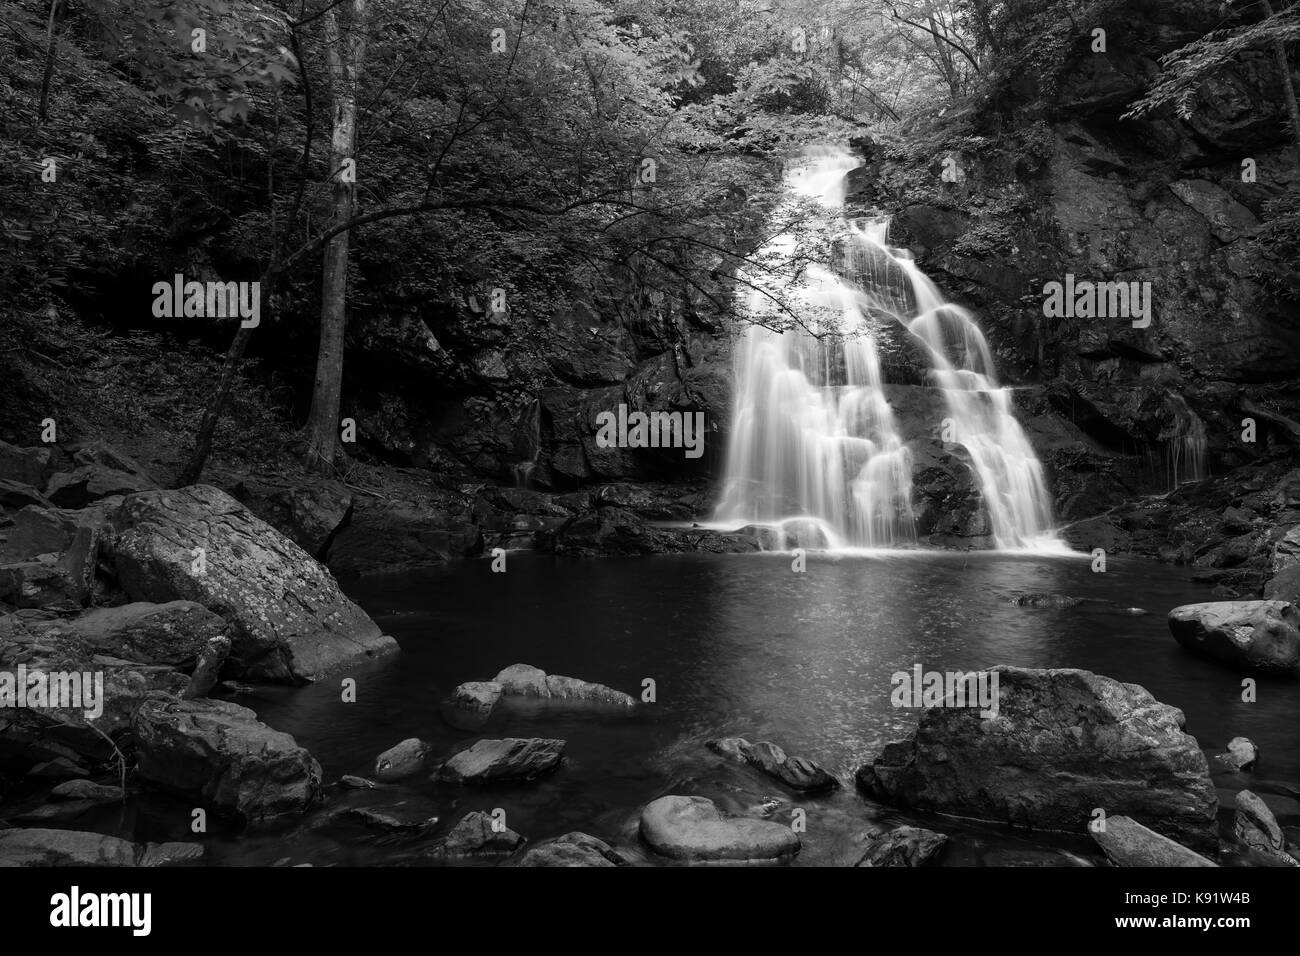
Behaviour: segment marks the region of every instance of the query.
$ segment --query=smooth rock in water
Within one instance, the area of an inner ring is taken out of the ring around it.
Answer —
[[[433,856],[451,858],[475,856],[508,856],[525,843],[525,837],[503,825],[499,830],[494,825],[494,820],[491,815],[482,811],[472,811],[460,820],[447,835],[431,852]]]
[[[50,798],[54,800],[87,800],[96,803],[110,803],[119,801],[123,799],[123,792],[120,787],[97,784],[85,779],[73,779],[58,784],[51,790]]]
[[[860,867],[917,867],[929,865],[935,861],[949,839],[947,835],[923,828],[906,826],[887,831],[882,829],[869,832],[866,852],[855,866]]]
[[[1095,807],[1105,808],[1108,814],[1139,814],[1156,829],[1194,847],[1217,848],[1216,815],[1218,800],[1205,757],[1194,738],[1182,732],[1183,712],[1155,700],[1145,689],[1082,670],[997,667],[991,672],[998,676],[998,717],[985,719],[973,708],[930,708],[922,711],[916,731],[905,741],[887,745],[874,762],[858,769],[857,783],[869,796],[894,805],[1003,822],[1025,827],[1083,832]]]
[[[1272,812],[1258,795],[1249,790],[1242,790],[1234,798],[1234,834],[1237,840],[1247,847],[1288,865],[1300,865],[1288,854],[1285,835]]]
[[[132,599],[159,602],[192,599],[232,623],[230,664],[246,679],[292,682],[315,679],[326,670],[395,651],[397,647],[360,608],[344,595],[330,574],[310,555],[225,493],[209,486],[197,485],[182,489],[128,495],[110,516],[114,532],[108,549],[120,584]]]
[[[352,775],[343,775],[340,781],[341,785],[350,789],[376,789],[377,785],[375,782],[363,777]]]
[[[519,738],[480,739],[444,763],[436,775],[436,779],[456,783],[484,783],[512,780],[526,780],[559,767],[566,741],[557,739]]]
[[[66,757],[56,757],[32,767],[27,775],[35,777],[45,777],[63,780],[88,777],[89,771]]]
[[[1231,770],[1244,771],[1253,769],[1258,758],[1258,751],[1254,743],[1245,737],[1239,736],[1229,741],[1227,745],[1227,753],[1216,755],[1215,762]]]
[[[44,804],[33,809],[16,814],[11,819],[27,824],[44,825],[66,824],[78,819],[86,813],[100,805],[89,800],[79,799]]]
[[[502,693],[501,685],[494,682],[476,681],[463,683],[455,688],[451,695],[442,702],[441,711],[445,720],[453,726],[465,729],[477,729],[486,723]]]
[[[803,757],[789,756],[778,746],[768,741],[763,741],[753,744],[743,738],[725,738],[710,742],[709,746],[716,751],[732,758],[750,764],[798,791],[819,792],[833,789],[839,785],[837,779],[815,763]]]
[[[503,694],[537,697],[542,699],[591,701],[629,707],[635,706],[635,701],[630,695],[613,689],[605,685],[560,675],[548,675],[540,669],[526,664],[515,664],[502,670],[491,683],[499,685]]]
[[[321,768],[315,759],[290,736],[262,724],[252,710],[226,701],[205,699],[177,701],[147,701],[138,711],[133,726],[137,740],[138,773],[145,780],[251,824],[273,824],[312,808],[322,799]]]
[[[390,807],[350,807],[339,812],[341,816],[353,818],[369,826],[390,831],[413,830],[423,830],[435,826],[439,817],[417,816],[413,817],[404,811],[403,807],[399,805]]]
[[[656,853],[676,859],[705,861],[712,860],[771,860],[792,857],[801,849],[800,840],[790,828],[781,824],[764,820],[725,817],[712,801],[704,797],[671,795],[659,798],[645,807],[640,818],[640,835]]]
[[[408,738],[383,753],[376,759],[374,774],[378,780],[387,782],[401,780],[415,775],[422,770],[429,748],[427,744],[416,738]]]
[[[207,848],[202,844],[186,842],[147,843],[138,863],[143,867],[170,867],[202,862],[206,858]]]
[[[627,865],[628,860],[602,840],[584,833],[575,831],[542,843],[526,852],[516,865],[523,867],[611,867]]]
[[[121,839],[96,833],[71,830],[36,828],[0,829],[0,865],[45,867],[50,866],[131,867],[136,866],[137,848],[135,844]]]
[[[1216,867],[1217,863],[1125,816],[1109,814],[1105,819],[1105,830],[1088,830],[1110,861],[1116,866],[1135,867]]]
[[[1068,608],[1084,603],[1082,599],[1066,595],[1050,594],[1022,594],[1013,598],[1011,603],[1018,606]]]
[[[1294,676],[1300,674],[1300,607],[1285,601],[1228,601],[1184,605],[1170,611],[1168,621],[1171,632],[1180,645],[1193,652],[1246,672]]]

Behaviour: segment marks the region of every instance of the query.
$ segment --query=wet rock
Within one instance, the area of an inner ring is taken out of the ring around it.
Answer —
[[[223,634],[209,638],[200,651],[188,685],[180,695],[187,700],[206,697],[218,683],[221,670],[227,660],[232,646],[229,638]]]
[[[39,826],[52,826],[69,825],[99,805],[89,800],[70,800],[45,804],[14,815],[11,819],[25,824]]]
[[[892,830],[877,829],[867,833],[867,850],[855,866],[860,867],[918,867],[934,864],[949,839],[947,835],[919,827],[903,826]]]
[[[763,741],[753,744],[743,738],[724,738],[708,743],[711,748],[734,760],[745,762],[780,781],[795,790],[810,792],[819,792],[833,789],[839,785],[836,778],[812,761],[802,757],[787,755],[782,748],[768,741]]]
[[[1065,608],[1074,607],[1084,602],[1082,599],[1065,595],[1051,594],[1022,594],[1012,599],[1012,604],[1019,606]]]
[[[1234,771],[1252,770],[1258,758],[1258,751],[1254,743],[1247,738],[1238,736],[1229,741],[1226,754],[1215,755],[1215,762],[1221,766]]]
[[[560,764],[566,741],[557,739],[521,738],[481,739],[447,760],[435,775],[436,779],[453,783],[479,784],[505,781],[526,780],[556,769]]]
[[[493,816],[482,811],[472,811],[463,817],[439,844],[430,851],[430,855],[439,858],[461,858],[475,856],[508,856],[525,843],[525,838],[503,824],[499,827],[495,826]]]
[[[1293,866],[1300,865],[1287,851],[1286,837],[1275,816],[1262,799],[1250,790],[1244,790],[1237,793],[1234,802],[1233,832],[1235,837],[1243,846],[1260,853],[1278,863]]]
[[[630,695],[613,689],[605,685],[559,675],[548,675],[538,668],[524,664],[515,664],[503,670],[492,681],[501,687],[501,694],[528,696],[557,700],[589,701],[631,708],[636,702]]]
[[[60,569],[56,558],[52,555],[43,560],[39,560],[0,565],[0,600],[19,608],[31,608],[57,606],[77,607],[83,604],[88,596],[80,587],[69,581],[68,576]]]
[[[35,635],[52,643],[67,642],[83,646],[93,652],[134,662],[169,665],[182,668],[193,667],[207,641],[224,635],[228,626],[222,618],[193,601],[174,601],[162,604],[142,602],[91,610],[72,620],[29,625]]]
[[[139,860],[139,867],[171,867],[202,863],[207,856],[207,848],[201,844],[186,842],[166,842],[162,843],[147,843]]]
[[[419,814],[413,815],[402,804],[389,807],[348,807],[339,812],[341,816],[351,818],[373,828],[392,832],[414,830],[425,830],[437,825],[438,817]]]
[[[28,867],[67,866],[102,867],[131,867],[136,865],[137,845],[121,839],[90,832],[60,829],[31,828],[0,829],[0,865]]]
[[[1171,632],[1180,645],[1193,652],[1244,671],[1263,674],[1300,675],[1300,607],[1283,601],[1230,601],[1184,605],[1170,611],[1168,620]]]
[[[310,809],[321,800],[321,769],[316,760],[289,735],[274,730],[257,720],[255,712],[227,701],[208,699],[179,701],[147,701],[138,712],[133,726],[137,739],[138,774],[145,780],[251,824],[273,824]]]
[[[617,556],[662,553],[672,550],[672,535],[648,525],[631,511],[613,507],[596,509],[576,516],[564,524],[556,533],[554,546],[557,553],[566,554]]]
[[[404,779],[415,775],[422,770],[429,748],[426,743],[416,738],[408,738],[383,753],[376,759],[374,775],[380,781],[389,782]]]
[[[111,516],[114,532],[111,555],[119,582],[132,599],[159,602],[192,599],[220,615],[232,624],[230,665],[244,678],[288,682],[314,679],[329,669],[395,651],[397,647],[360,608],[343,595],[333,578],[304,551],[227,495],[210,486],[196,485],[185,489],[129,495]]]
[[[551,840],[545,841],[524,854],[517,865],[523,867],[610,867],[627,865],[629,861],[605,842],[597,838],[581,832],[572,832]]]
[[[502,692],[500,685],[494,682],[483,681],[461,683],[440,705],[440,712],[444,720],[454,727],[467,730],[477,730],[487,723]]]
[[[1216,863],[1186,847],[1125,816],[1111,814],[1105,818],[1105,828],[1088,830],[1110,861],[1117,866],[1146,867],[1216,867]]]
[[[118,802],[124,798],[121,787],[98,784],[85,779],[72,779],[56,785],[51,791],[50,798],[54,800],[84,800],[99,804]]]
[[[365,790],[372,789],[376,789],[377,785],[375,782],[363,777],[352,775],[343,775],[340,780],[340,784],[345,787],[351,789],[360,789]]]
[[[1105,808],[1108,814],[1140,814],[1157,829],[1192,846],[1216,846],[1215,815],[1218,803],[1206,760],[1195,739],[1183,732],[1183,712],[1155,700],[1145,689],[1082,670],[998,667],[998,716],[987,720],[969,708],[928,708],[921,714],[917,730],[905,741],[887,745],[880,756],[857,772],[858,783],[870,796],[895,805],[1011,823],[1026,827],[1083,832],[1095,807]]]
[[[644,808],[640,820],[640,834],[650,848],[659,854],[677,859],[697,861],[724,860],[775,860],[793,857],[800,849],[800,840],[788,827],[770,821],[747,818],[725,817],[712,801],[704,797],[669,795],[656,800]]]

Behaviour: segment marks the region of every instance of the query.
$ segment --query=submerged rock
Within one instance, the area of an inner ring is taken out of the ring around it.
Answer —
[[[525,853],[517,865],[523,867],[611,867],[627,865],[629,861],[605,842],[588,834],[575,831],[542,843]]]
[[[1184,605],[1170,611],[1168,620],[1171,632],[1180,645],[1193,652],[1244,671],[1291,676],[1300,675],[1300,607],[1285,601],[1228,601]]]
[[[867,850],[855,866],[860,867],[919,867],[929,865],[936,861],[949,839],[947,835],[919,827],[903,826],[892,830],[876,829],[867,835]]]
[[[400,780],[416,775],[422,770],[429,748],[428,744],[416,738],[408,738],[376,757],[374,776],[381,781],[388,782]]]
[[[1104,829],[1090,829],[1090,833],[1110,861],[1117,866],[1150,867],[1217,867],[1216,863],[1186,847],[1125,816],[1113,815],[1106,817]]]
[[[668,795],[660,798],[645,807],[640,818],[640,834],[650,848],[659,854],[676,859],[699,861],[734,860],[774,860],[792,857],[800,851],[800,838],[788,827],[774,822],[749,818],[725,817],[712,800],[697,796]]]
[[[252,824],[272,824],[312,808],[321,800],[321,769],[316,760],[289,735],[274,730],[257,720],[255,712],[227,701],[208,699],[176,701],[148,701],[138,712],[133,726],[137,739],[138,774],[149,782]]]
[[[435,775],[436,779],[447,782],[475,784],[529,779],[558,768],[567,742],[558,739],[522,738],[481,739],[447,760]]]
[[[811,792],[819,792],[833,789],[839,785],[837,779],[815,763],[803,757],[789,756],[778,746],[768,741],[763,741],[753,744],[743,738],[724,738],[709,742],[710,747],[721,754],[755,767],[795,790]]]
[[[506,826],[496,827],[493,816],[482,811],[473,811],[465,815],[447,835],[429,853],[436,858],[459,858],[475,856],[507,856],[524,844],[526,838]]]
[[[50,791],[50,798],[54,800],[77,801],[85,800],[97,804],[117,802],[123,799],[123,791],[120,787],[98,784],[85,779],[73,779],[58,784]]]
[[[887,803],[1038,828],[1081,832],[1098,806],[1110,814],[1139,814],[1157,829],[1194,846],[1215,846],[1217,798],[1204,755],[1193,737],[1183,733],[1183,712],[1155,700],[1145,689],[1082,670],[998,667],[999,716],[987,720],[968,708],[933,708],[923,711],[915,733],[903,742],[888,744],[874,762],[858,769],[857,782],[868,794]]]

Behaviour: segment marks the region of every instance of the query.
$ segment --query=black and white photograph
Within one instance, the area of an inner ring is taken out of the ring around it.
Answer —
[[[746,903],[867,893],[882,928],[1001,910],[1051,938],[1242,941],[1292,927],[1300,822],[1300,10],[1296,0],[0,0],[0,893],[9,932],[196,943],[195,900],[243,897],[263,921],[242,926],[256,942],[340,944],[346,909],[461,910],[454,891],[519,901],[559,892],[577,924],[664,892]],[[549,880],[486,870],[620,868],[618,878]],[[837,877],[782,870],[927,869]]]

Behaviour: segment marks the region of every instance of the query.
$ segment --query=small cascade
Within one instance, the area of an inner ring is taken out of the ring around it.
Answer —
[[[534,398],[526,408],[521,418],[523,454],[524,459],[513,466],[514,479],[517,488],[526,489],[530,487],[532,473],[535,469],[541,446],[540,432],[541,412],[540,402]]]
[[[1173,426],[1161,435],[1164,440],[1164,453],[1167,487],[1171,491],[1184,482],[1201,480],[1208,476],[1207,462],[1208,446],[1205,423],[1188,404],[1182,395],[1169,390],[1166,395],[1166,403],[1172,412]]]
[[[719,523],[768,525],[777,528],[782,547],[899,548],[916,542],[909,449],[899,435],[882,378],[878,337],[887,324],[905,328],[929,360],[928,379],[942,392],[955,441],[965,447],[984,497],[998,548],[1026,548],[1051,540],[1051,512],[1042,468],[1012,411],[1011,390],[998,386],[987,342],[970,312],[947,302],[906,251],[887,246],[888,218],[849,222],[842,217],[846,173],[859,163],[848,151],[826,148],[786,172],[787,206],[777,216],[791,219],[811,198],[824,212],[824,225],[838,260],[834,269],[814,264],[775,277],[768,271],[740,274],[749,323],[735,349],[737,390],[723,495],[715,517]],[[796,238],[785,232],[768,242],[754,258],[764,262],[797,263]],[[784,300],[793,317],[776,308]]]

